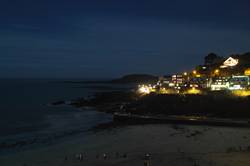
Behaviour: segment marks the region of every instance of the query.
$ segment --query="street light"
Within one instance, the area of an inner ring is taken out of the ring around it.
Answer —
[[[219,69],[217,69],[213,72],[216,74],[219,74],[220,70],[219,72]]]

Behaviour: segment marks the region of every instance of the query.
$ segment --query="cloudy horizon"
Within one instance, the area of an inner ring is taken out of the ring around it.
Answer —
[[[47,77],[76,77],[81,78],[116,77],[131,73],[144,73],[160,75],[190,70],[196,65],[203,63],[203,59],[210,51],[222,56],[227,56],[231,54],[249,52],[250,36],[249,8],[250,4],[247,0],[231,1],[223,0],[219,2],[213,0],[201,2],[197,0],[185,1],[163,1],[135,0],[121,1],[109,0],[104,2],[99,0],[88,1],[44,0],[34,2],[30,0],[19,1],[9,0],[2,0],[0,7],[0,17],[1,21],[0,32],[0,77],[34,77],[38,78]]]

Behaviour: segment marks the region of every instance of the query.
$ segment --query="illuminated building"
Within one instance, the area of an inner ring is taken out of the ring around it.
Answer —
[[[232,76],[229,80],[229,85],[228,89],[232,90],[236,90],[245,89],[249,86],[249,77],[247,76]]]
[[[207,78],[199,77],[193,77],[195,78],[191,78],[189,82],[188,82],[190,86],[191,87],[195,87],[206,88],[207,87],[206,84],[207,86],[206,79]]]
[[[163,85],[167,85],[172,82],[172,77],[170,76],[163,76],[165,77],[160,77],[159,80],[162,86]]]
[[[210,87],[212,91],[225,90],[229,88],[229,81],[228,83],[229,78],[225,77],[217,77],[219,78],[214,78],[213,77],[212,82],[210,86]]]
[[[145,86],[140,87],[138,91],[142,93],[147,94],[154,92],[162,94],[201,94],[201,89],[204,94],[207,90],[216,91],[224,90],[229,91],[238,95],[247,96],[250,92],[250,58],[244,57],[243,58],[237,55],[227,58],[226,60],[222,57],[215,55],[211,54],[205,58],[205,64],[196,66],[194,70],[187,72],[186,71],[180,74],[177,74],[170,76],[159,77],[159,80],[155,86]]]
[[[182,85],[184,81],[184,79],[182,75],[173,75],[172,77],[172,81],[175,85],[176,86]]]
[[[235,59],[231,57],[230,57],[225,61],[224,61],[223,65],[220,66],[220,68],[234,67],[235,66],[239,63],[239,60],[237,59]]]
[[[233,76],[229,77],[222,77],[214,78],[210,86],[210,87],[212,91],[219,90],[235,90],[246,89],[249,85],[249,77],[247,76]]]

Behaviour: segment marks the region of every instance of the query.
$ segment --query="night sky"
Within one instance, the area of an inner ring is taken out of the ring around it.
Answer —
[[[250,0],[244,0],[122,0],[0,0],[0,77],[40,77],[80,77],[84,78],[115,77],[131,73],[144,73],[160,75],[189,70],[195,65],[203,63],[203,57],[212,52],[225,56],[234,53],[250,52]]]

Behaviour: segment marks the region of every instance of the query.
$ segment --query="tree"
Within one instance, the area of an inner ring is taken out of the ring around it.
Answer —
[[[204,58],[205,62],[205,65],[210,66],[210,67],[216,65],[220,65],[218,64],[224,63],[222,62],[226,59],[224,57],[216,55],[215,53],[210,53]]]
[[[218,59],[219,56],[217,54],[213,53],[210,53],[206,56],[205,56],[204,60],[206,65],[210,65],[214,63],[215,63],[216,59]]]

